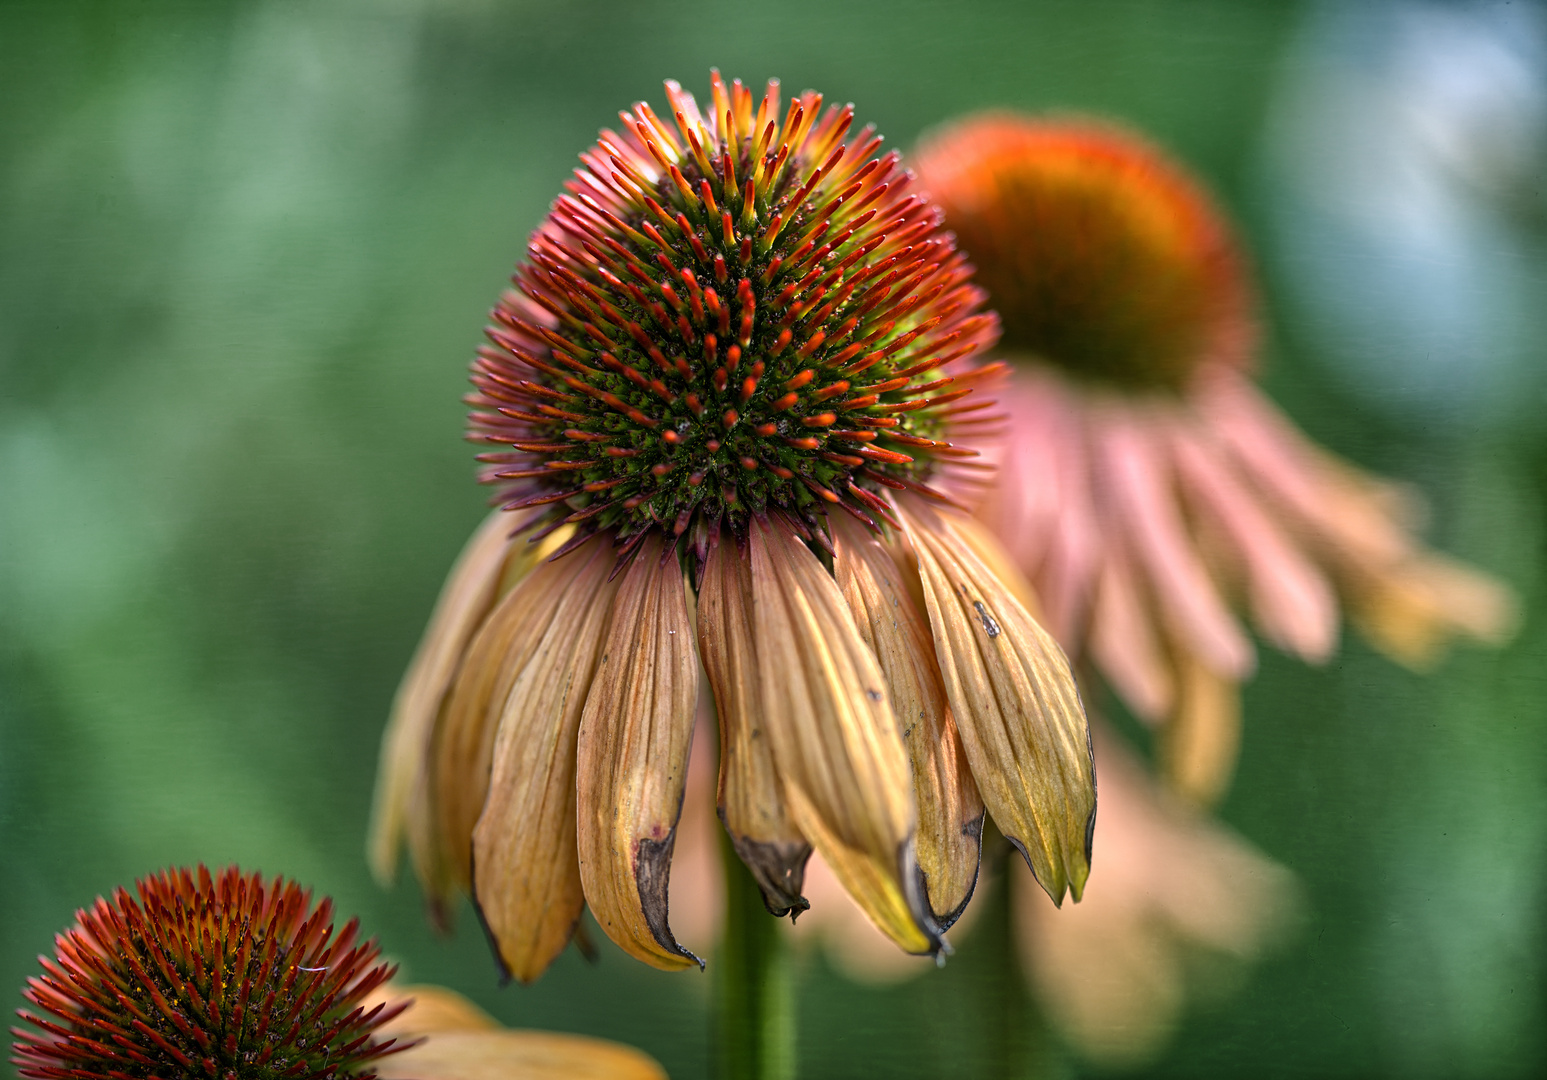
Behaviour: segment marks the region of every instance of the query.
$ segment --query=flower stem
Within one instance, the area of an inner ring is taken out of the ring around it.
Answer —
[[[1019,891],[1028,886],[1012,863],[1021,857],[994,834],[995,844],[985,843],[985,861],[991,869],[990,887],[980,901],[986,904],[971,944],[986,969],[974,981],[979,999],[976,1004],[983,1022],[986,1057],[995,1077],[1034,1080],[1060,1076],[1064,1072],[1048,1037],[1043,1016],[1028,989],[1022,968],[1023,950],[1015,915],[1017,904],[1041,898],[1018,896]]]
[[[766,910],[758,887],[722,832],[721,852],[726,892],[724,932],[716,957],[717,1037],[717,1075],[724,1080],[790,1080],[795,1074],[796,1050],[791,960],[777,921]]]

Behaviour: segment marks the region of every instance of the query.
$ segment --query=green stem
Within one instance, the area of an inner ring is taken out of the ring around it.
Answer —
[[[1043,1080],[1063,1073],[1046,1031],[1040,1009],[1029,991],[1022,967],[1022,952],[1015,915],[1017,904],[1028,899],[1016,895],[1024,884],[1012,863],[1021,857],[996,834],[991,838],[998,843],[985,843],[985,860],[989,889],[978,901],[986,905],[969,940],[975,961],[982,965],[971,980],[977,998],[976,1009],[981,1019],[986,1061],[993,1076],[1014,1080]]]
[[[721,851],[725,885],[725,919],[721,945],[715,956],[717,1011],[717,1075],[724,1080],[791,1080],[795,1074],[795,1024],[791,959],[776,919],[767,912],[758,887],[722,831]]]

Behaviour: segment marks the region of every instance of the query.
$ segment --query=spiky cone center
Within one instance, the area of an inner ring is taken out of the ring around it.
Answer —
[[[134,896],[123,888],[77,915],[77,924],[56,937],[56,956],[40,959],[45,974],[31,978],[23,993],[35,1011],[19,1011],[31,1028],[16,1028],[13,1061],[21,1076],[43,1080],[83,1080],[166,1077],[259,1080],[270,1078],[374,1078],[373,1062],[401,1046],[374,1033],[407,1005],[360,1007],[396,970],[379,962],[375,941],[360,943],[355,920],[335,933],[329,899],[313,907],[310,893],[279,877],[269,881],[228,868],[214,877],[203,867],[157,873],[136,883]]]
[[[693,97],[668,81],[671,127],[642,102],[622,117],[622,133],[604,131],[534,237],[510,292],[500,301],[474,369],[470,438],[499,448],[484,454],[484,481],[505,487],[509,508],[549,505],[544,525],[575,524],[577,544],[597,529],[611,532],[626,545],[658,526],[677,536],[695,528],[701,546],[717,521],[744,530],[749,515],[779,508],[813,522],[831,505],[885,519],[884,489],[922,488],[943,463],[975,454],[944,437],[953,418],[984,406],[963,399],[990,370],[965,363],[995,338],[998,324],[969,280],[972,271],[894,153],[876,156],[881,140],[869,126],[847,141],[853,107],[821,109],[821,96],[807,91],[782,116],[776,80],[759,102],[738,80],[728,86],[714,73],[711,115],[703,117]]]
[[[1252,296],[1229,226],[1200,185],[1162,152],[1137,135],[1114,126],[1087,121],[1037,120],[1012,114],[987,114],[947,127],[921,145],[916,160],[923,188],[945,209],[946,219],[1003,322],[1002,351],[1052,364],[1076,380],[1125,390],[1184,389],[1201,366],[1210,363],[1245,365],[1253,342]]]

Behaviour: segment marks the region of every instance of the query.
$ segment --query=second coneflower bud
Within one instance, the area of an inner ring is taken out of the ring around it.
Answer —
[[[54,958],[39,958],[45,974],[31,978],[24,993],[32,1009],[19,1012],[28,1027],[17,1029],[13,1061],[21,1075],[36,1080],[81,1080],[177,1077],[190,1080],[374,1078],[374,1062],[405,1047],[377,1030],[407,1007],[408,1002],[361,1007],[396,970],[380,962],[375,942],[359,942],[357,920],[334,932],[331,900],[313,906],[310,893],[279,877],[268,881],[230,867],[214,875],[202,867],[156,873],[78,913],[76,923],[57,937]]]

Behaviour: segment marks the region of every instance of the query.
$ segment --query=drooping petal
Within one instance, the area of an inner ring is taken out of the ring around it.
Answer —
[[[1487,575],[1427,551],[1406,531],[1413,510],[1392,490],[1308,442],[1254,387],[1240,379],[1222,377],[1206,383],[1199,396],[1212,433],[1229,448],[1238,469],[1273,505],[1336,580],[1354,618],[1377,646],[1399,661],[1420,668],[1432,661],[1444,641],[1459,632],[1495,644],[1513,633],[1518,607],[1509,589]]]
[[[1098,421],[1101,475],[1112,510],[1113,524],[1133,543],[1136,566],[1143,571],[1169,629],[1186,641],[1188,649],[1218,673],[1239,678],[1251,672],[1255,662],[1252,646],[1220,596],[1192,544],[1175,505],[1165,461],[1155,435],[1140,417],[1125,409],[1111,408]]]
[[[1171,710],[1175,695],[1175,684],[1168,660],[1156,635],[1155,616],[1141,592],[1128,555],[1120,543],[1109,541],[1097,588],[1097,593],[1088,643],[1089,653],[1118,694],[1141,720],[1156,724]]]
[[[604,650],[581,720],[578,744],[579,859],[586,900],[603,931],[626,952],[653,966],[673,971],[701,961],[675,941],[668,923],[668,885],[676,825],[681,812],[698,688],[699,670],[683,578],[674,550],[653,533],[639,548],[621,583]]]
[[[895,560],[878,538],[847,517],[836,515],[829,519],[833,527],[835,576],[862,638],[877,656],[910,757],[918,816],[917,850],[932,914],[943,931],[955,922],[973,894],[979,870],[984,807],[966,760],[943,687],[927,622],[904,584]]]
[[[1327,455],[1308,441],[1251,383],[1235,375],[1222,373],[1199,383],[1196,401],[1212,435],[1230,450],[1234,463],[1249,485],[1274,502],[1278,510],[1299,532],[1303,542],[1355,551],[1369,559],[1388,561],[1402,557],[1409,547],[1401,530],[1382,511],[1381,501],[1364,498],[1327,498],[1345,493],[1343,487],[1328,488],[1321,483]]]
[[[1337,603],[1331,587],[1319,569],[1294,546],[1225,463],[1225,458],[1194,433],[1174,422],[1168,434],[1182,495],[1194,513],[1212,516],[1243,565],[1256,622],[1271,642],[1311,662],[1323,662],[1335,647],[1338,624]]]
[[[751,588],[758,639],[759,686],[770,746],[792,819],[874,923],[906,952],[933,952],[939,945],[918,876],[914,846],[915,812],[908,758],[878,663],[860,635],[836,582],[787,525],[776,520],[754,518],[750,530]]]
[[[472,834],[487,797],[494,741],[510,693],[554,619],[564,617],[572,583],[584,566],[582,560],[563,559],[539,563],[510,588],[474,635],[448,695],[431,745],[428,778],[430,820],[434,849],[443,861],[442,875],[449,886],[466,889],[470,884]],[[553,536],[540,544],[528,545],[515,556],[524,562],[551,555]]]
[[[1040,598],[1031,582],[1006,550],[999,538],[976,518],[955,516],[952,520],[956,535],[1000,582],[1006,586],[1014,597],[1038,623],[1046,628]],[[911,580],[917,577],[916,561],[903,560],[907,562],[905,573]],[[921,585],[914,583],[913,594],[922,601]]]
[[[673,935],[687,947],[707,950],[718,940],[724,914],[726,887],[723,877],[722,856],[723,827],[716,814],[715,791],[718,763],[713,700],[701,684],[695,712],[694,733],[681,815],[676,830],[668,897]]]
[[[443,587],[426,630],[397,691],[383,739],[368,842],[368,861],[378,882],[387,885],[395,878],[398,853],[416,790],[422,816],[422,772],[439,712],[468,642],[494,603],[513,531],[523,523],[519,516],[497,511],[489,516],[466,543]]]
[[[1484,643],[1499,644],[1508,639],[1518,620],[1517,604],[1511,592],[1495,580],[1452,559],[1425,552],[1383,569],[1346,568],[1350,615],[1373,645],[1397,661],[1420,672],[1434,665],[1449,638],[1459,630]]]
[[[1058,472],[1054,456],[1060,452],[1057,444],[1062,418],[1060,410],[1068,407],[1050,380],[1022,376],[995,390],[999,403],[1009,413],[1012,436],[994,439],[985,448],[985,453],[999,468],[1000,490],[977,507],[976,513],[1000,538],[1008,554],[1027,574],[1036,572],[1060,518]]]
[[[917,556],[940,668],[964,746],[982,797],[999,828],[1020,850],[1045,890],[1058,903],[1068,888],[1078,900],[1090,868],[1090,839],[1095,810],[1095,780],[1086,719],[1063,651],[958,534],[956,518],[916,500],[898,500],[898,511]]]
[[[1177,704],[1163,731],[1161,754],[1163,769],[1172,788],[1198,806],[1213,806],[1223,795],[1233,774],[1239,751],[1241,716],[1239,686],[1233,679],[1220,675],[1178,646],[1174,660],[1177,683]]]
[[[1057,437],[1048,444],[1056,450],[1051,460],[1057,483],[1058,513],[1052,518],[1055,530],[1043,565],[1036,576],[1046,587],[1042,598],[1048,626],[1061,640],[1077,641],[1089,616],[1088,609],[1105,539],[1102,521],[1092,496],[1093,450],[1089,444],[1088,423],[1078,406],[1071,403],[1056,416]]]
[[[543,627],[501,702],[494,703],[499,715],[485,802],[472,834],[473,883],[481,917],[505,971],[524,984],[536,979],[568,944],[584,905],[576,839],[576,736],[605,636],[618,584],[607,580],[616,559],[606,543],[594,539],[551,565],[569,580],[549,619],[527,609],[521,614]]]
[[[758,679],[757,635],[753,624],[750,555],[732,536],[717,530],[713,536],[699,591],[697,631],[700,656],[714,694],[719,718],[721,755],[718,800],[719,813],[737,853],[756,879],[768,910],[777,916],[809,907],[802,894],[804,869],[812,849],[790,818],[774,765]]]

